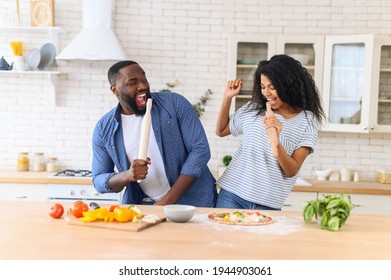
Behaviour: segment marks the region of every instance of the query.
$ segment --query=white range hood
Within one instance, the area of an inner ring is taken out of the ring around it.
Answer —
[[[83,0],[83,26],[80,32],[60,53],[56,58],[59,60],[124,60],[126,56],[116,36],[111,28],[112,20],[112,13],[114,6],[114,2],[111,0]]]

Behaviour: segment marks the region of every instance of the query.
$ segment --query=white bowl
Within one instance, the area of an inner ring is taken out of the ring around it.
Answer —
[[[290,54],[289,56],[300,62],[303,66],[308,64],[309,60],[310,60],[310,56],[305,54]]]
[[[183,223],[189,221],[193,216],[195,212],[195,208],[194,206],[186,205],[172,204],[174,205],[168,205],[164,206],[164,212],[167,217],[169,220],[174,222]]]

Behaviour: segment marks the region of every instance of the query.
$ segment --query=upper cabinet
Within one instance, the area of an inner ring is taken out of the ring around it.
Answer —
[[[230,35],[229,42],[228,69],[228,80],[237,79],[241,78],[243,81],[243,86],[241,92],[233,100],[231,109],[235,111],[251,99],[254,75],[259,61],[268,59],[275,53],[276,45],[276,37],[271,35],[246,35],[235,35]]]
[[[259,61],[270,59],[273,55],[280,54],[287,54],[301,61],[303,65],[307,70],[313,76],[317,86],[321,90],[322,79],[324,40],[324,36],[290,35],[285,35],[277,36],[273,35],[251,34],[243,35],[231,35],[229,42],[228,71],[228,80],[242,78],[243,80],[243,87],[241,93],[234,99],[232,110],[235,111],[251,99],[253,86],[254,74]]]
[[[321,130],[328,131],[353,132],[365,133],[372,132],[391,132],[391,39],[388,37],[381,37],[370,34],[368,35],[332,36],[326,37],[325,42],[323,89],[323,99],[324,109],[328,122]]]

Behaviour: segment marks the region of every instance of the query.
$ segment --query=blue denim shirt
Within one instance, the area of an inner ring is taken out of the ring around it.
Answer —
[[[210,158],[210,149],[204,129],[191,104],[182,96],[176,93],[168,92],[151,93],[153,101],[151,113],[152,125],[158,146],[162,156],[167,177],[171,187],[180,175],[192,176],[196,181],[188,191],[176,203],[185,204],[201,207],[214,207],[216,196],[215,180],[207,165]],[[101,117],[94,130],[92,142],[93,153],[92,168],[92,174],[94,186],[98,192],[103,193],[114,192],[109,188],[108,181],[116,172],[115,167],[119,173],[130,168],[125,149],[121,121],[121,109],[119,105]],[[141,204],[145,195],[137,182],[132,182],[126,186],[122,203],[127,204]]]

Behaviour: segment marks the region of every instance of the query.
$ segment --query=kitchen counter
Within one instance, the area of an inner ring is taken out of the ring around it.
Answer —
[[[57,172],[35,172],[31,171],[21,172],[14,170],[4,169],[0,171],[0,183],[19,183],[42,184],[69,184],[88,185],[92,185],[92,177],[57,177],[53,175]]]
[[[313,179],[308,179],[304,179],[312,184],[312,186],[302,185],[303,186],[298,185],[293,187],[292,191],[310,192],[314,192],[337,193],[341,192],[353,194],[364,194],[391,195],[391,184],[383,184],[373,181],[351,182],[320,181]],[[92,185],[92,177],[52,177],[56,172],[35,172],[31,171],[25,172],[20,172],[13,170],[4,170],[0,170],[0,183],[20,183],[43,184],[79,184]]]
[[[292,191],[312,192],[331,193],[340,193],[340,192],[352,194],[359,194],[382,195],[391,195],[391,184],[383,184],[373,181],[365,181],[357,182],[349,181],[351,182],[333,181],[321,181],[313,179],[304,179],[312,184],[312,186],[293,186]]]
[[[308,224],[304,223],[301,213],[297,212],[264,211],[275,218],[275,223],[261,226],[239,226],[225,225],[212,222],[207,219],[207,214],[214,210],[207,208],[197,208],[195,215],[189,223],[175,223],[167,221],[139,232],[132,232],[72,225],[68,225],[64,218],[54,220],[47,214],[52,202],[5,202],[0,204],[2,219],[0,246],[0,259],[27,260],[86,260],[128,260],[132,259],[143,260],[251,260],[313,260],[345,259],[354,260],[370,260],[391,259],[391,218],[382,216],[351,216],[339,232],[322,231],[315,222]],[[163,216],[163,208],[159,206],[138,206],[145,213],[152,213]],[[67,209],[71,205],[63,204]]]

